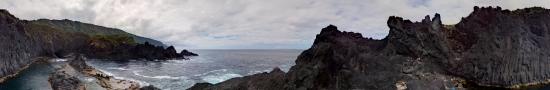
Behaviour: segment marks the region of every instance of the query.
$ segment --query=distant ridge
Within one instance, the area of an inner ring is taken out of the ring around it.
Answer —
[[[128,35],[134,38],[135,41],[142,44],[146,42],[148,42],[153,45],[166,47],[167,45],[159,41],[152,39],[135,35],[116,28],[112,28],[96,25],[81,22],[77,21],[67,20],[69,19],[57,20],[43,19],[39,19],[37,20],[33,20],[29,22],[35,24],[36,24],[49,26],[54,28],[71,32],[81,32],[85,33],[89,35]]]

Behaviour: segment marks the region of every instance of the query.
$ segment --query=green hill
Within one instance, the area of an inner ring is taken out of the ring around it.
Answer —
[[[124,31],[119,29],[106,27],[91,24],[79,22],[80,21],[73,21],[65,19],[63,20],[55,20],[43,19],[39,19],[37,20],[29,21],[34,24],[45,25],[58,29],[67,31],[72,32],[82,32],[87,34],[91,36],[100,35],[127,35],[133,37],[134,41],[138,42],[136,43],[141,43],[148,42],[151,44],[158,46],[166,46],[166,45],[159,41],[148,38],[135,35]]]

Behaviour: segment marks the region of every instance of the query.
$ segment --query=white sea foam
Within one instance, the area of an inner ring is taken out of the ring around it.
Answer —
[[[163,79],[187,79],[187,77],[183,76],[176,77],[172,76],[148,76],[140,74],[139,75],[139,71],[133,71],[133,74],[137,76],[148,78]]]
[[[119,70],[126,71],[131,69],[121,68],[123,67],[114,68],[116,67],[113,67],[109,68],[106,69],[110,69],[115,70]]]
[[[201,77],[202,80],[207,82],[209,83],[213,83],[213,84],[217,83],[233,78],[238,77],[242,77],[242,75],[231,72],[229,70],[225,69],[218,69],[220,70],[215,70],[211,71],[201,74],[194,75],[194,76]]]
[[[93,78],[87,77],[83,79],[87,82],[91,82],[95,81],[95,78]]]
[[[291,67],[295,65],[296,64],[291,63],[293,64],[288,64],[280,65],[279,67],[282,71],[287,73],[290,69]]]
[[[185,63],[185,61],[183,60],[166,60],[170,63]]]
[[[212,83],[214,84],[219,83],[232,78],[238,77],[242,77],[242,75],[238,74],[230,73],[226,73],[228,74],[214,75],[210,75],[202,77],[202,81],[203,80],[207,82]]]
[[[67,61],[67,59],[61,58],[56,58],[52,60],[55,62],[63,62]]]
[[[145,86],[149,86],[150,84],[146,82],[138,80],[131,78],[121,77],[117,76],[112,73],[105,70],[95,68],[98,70],[109,76],[113,76],[115,79],[126,80],[137,82],[138,82],[141,87]]]
[[[115,77],[113,73],[112,75],[112,73],[105,70],[100,69],[96,68],[99,72],[100,71],[109,76],[111,76]]]
[[[112,76],[116,79],[125,80],[133,81],[134,82],[138,82],[140,86],[140,87],[149,86],[150,84],[146,82],[138,80],[132,78],[120,77]]]
[[[252,71],[251,71],[246,74],[251,75],[265,72],[270,72],[272,70],[269,69],[264,70]]]

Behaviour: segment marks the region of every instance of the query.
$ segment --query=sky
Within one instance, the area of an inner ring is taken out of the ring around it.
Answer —
[[[67,19],[109,27],[119,28],[127,32],[161,41],[168,45],[174,45],[178,50],[185,49],[306,49],[310,47],[319,31],[330,24],[336,25],[340,30],[357,32],[362,33],[364,37],[379,39],[384,38],[388,33],[386,22],[389,16],[398,16],[415,21],[419,21],[425,16],[440,13],[444,24],[455,24],[463,17],[467,16],[472,11],[474,6],[500,6],[505,9],[514,9],[536,6],[550,8],[550,0],[0,0],[0,8],[5,9],[21,19],[32,20],[44,18],[53,19]]]

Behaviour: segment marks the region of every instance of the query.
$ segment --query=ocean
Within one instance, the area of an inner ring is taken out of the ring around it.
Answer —
[[[265,72],[270,72],[273,68],[278,67],[287,72],[289,68],[295,64],[294,61],[296,58],[303,50],[192,50],[190,51],[201,55],[192,57],[188,60],[147,61],[139,60],[120,61],[106,60],[97,60],[93,59],[85,61],[90,65],[117,78],[132,80],[140,82],[143,85],[153,85],[164,90],[181,90],[186,89],[197,83],[206,82],[213,83],[217,83],[236,77],[240,77]],[[16,78],[8,80],[8,81],[0,85],[0,90],[50,90],[48,84],[47,80],[49,73],[53,72],[55,65],[46,65],[40,64],[38,65],[34,65],[23,71]]]

